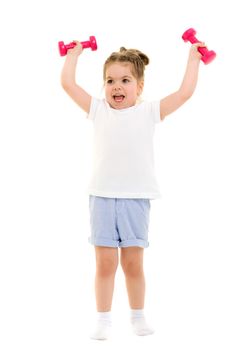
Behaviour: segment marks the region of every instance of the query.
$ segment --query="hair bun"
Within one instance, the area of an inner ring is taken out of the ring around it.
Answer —
[[[145,66],[149,64],[149,60],[148,56],[143,53],[140,51],[136,49],[127,49],[124,47],[120,47],[120,53],[126,53],[130,54],[130,53],[135,55],[139,57],[140,57],[140,58],[143,62]]]
[[[128,50],[124,47],[120,47],[120,52],[126,52]]]
[[[149,64],[149,60],[148,56],[143,53],[140,51],[138,51],[138,54],[140,58],[141,58],[144,63],[144,65],[148,65]]]

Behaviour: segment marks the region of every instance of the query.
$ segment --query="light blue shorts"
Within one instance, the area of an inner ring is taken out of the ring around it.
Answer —
[[[108,198],[90,195],[89,198],[90,218],[91,230],[91,235],[89,238],[89,242],[95,246],[118,247],[130,247],[135,246],[145,248],[149,246],[148,239],[149,216],[150,210],[150,199],[144,199]]]

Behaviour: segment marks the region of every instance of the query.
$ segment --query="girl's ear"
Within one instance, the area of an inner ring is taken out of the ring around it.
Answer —
[[[138,82],[138,93],[137,91],[138,96],[140,96],[143,90],[144,86],[144,80],[140,80],[142,81]]]

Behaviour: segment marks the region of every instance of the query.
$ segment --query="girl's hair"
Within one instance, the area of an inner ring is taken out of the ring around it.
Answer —
[[[105,62],[103,70],[103,78],[105,81],[106,75],[106,70],[108,66],[109,65],[116,62],[127,63],[131,63],[133,76],[139,81],[144,79],[144,74],[145,66],[149,64],[149,59],[145,54],[138,50],[134,49],[127,49],[121,46],[120,51],[116,52],[114,52],[109,56]]]

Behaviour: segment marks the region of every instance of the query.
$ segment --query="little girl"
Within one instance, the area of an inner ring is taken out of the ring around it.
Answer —
[[[182,83],[178,90],[159,101],[144,102],[139,100],[144,84],[144,70],[150,59],[139,50],[121,48],[119,52],[115,52],[110,55],[104,64],[103,73],[105,92],[105,99],[98,99],[91,96],[80,86],[76,82],[76,67],[79,56],[82,52],[82,45],[76,40],[76,46],[68,51],[62,72],[61,79],[62,86],[68,94],[87,114],[87,118],[93,122],[94,130],[94,163],[93,172],[89,189],[89,198],[91,233],[89,242],[95,246],[96,266],[95,288],[97,312],[97,326],[90,338],[107,340],[111,326],[111,309],[115,275],[118,265],[119,251],[121,265],[124,272],[130,308],[131,321],[134,333],[138,335],[148,335],[153,333],[153,329],[148,325],[144,314],[145,282],[143,267],[143,256],[144,248],[148,247],[148,232],[150,205],[150,201],[158,197],[159,193],[154,170],[153,138],[155,125],[176,110],[192,96],[196,86],[201,55],[197,50],[199,46],[205,46],[202,42],[191,46],[186,69]]]

